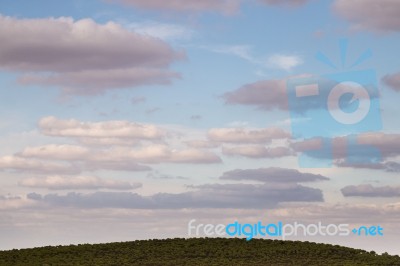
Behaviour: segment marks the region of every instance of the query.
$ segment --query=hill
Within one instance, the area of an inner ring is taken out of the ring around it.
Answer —
[[[50,246],[37,248],[5,251],[0,251],[0,265],[12,266],[25,265],[33,266],[68,265],[113,265],[117,266],[130,265],[343,265],[400,265],[400,256],[378,255],[373,252],[326,244],[318,244],[309,242],[256,239],[249,241],[242,239],[214,238],[193,238],[187,239],[149,240],[102,244],[88,244],[64,246]]]

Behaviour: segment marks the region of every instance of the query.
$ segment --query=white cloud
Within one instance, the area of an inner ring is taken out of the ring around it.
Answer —
[[[139,183],[132,183],[124,181],[113,180],[109,179],[103,179],[98,177],[90,176],[62,176],[56,175],[54,176],[27,178],[22,180],[17,184],[20,186],[34,188],[45,188],[55,190],[83,189],[104,189],[125,190],[129,190],[139,188],[143,185]]]
[[[294,68],[302,64],[303,60],[298,56],[290,55],[276,54],[271,56],[270,56],[267,61],[267,65],[274,68],[282,69],[286,71],[290,71]]]
[[[43,118],[39,121],[39,128],[43,134],[51,136],[64,137],[87,138],[111,138],[144,139],[153,140],[165,138],[165,131],[153,125],[140,124],[127,121],[117,121],[95,122],[81,122],[75,119],[63,120],[51,116]]]
[[[293,55],[279,54],[274,54],[267,57],[267,58],[253,55],[252,48],[250,45],[233,45],[231,46],[208,47],[204,48],[214,52],[224,54],[228,54],[236,56],[251,63],[262,67],[278,69],[289,71],[298,66],[304,63],[300,56]]]
[[[90,155],[89,149],[80,146],[72,145],[60,145],[50,144],[52,145],[47,145],[35,147],[29,147],[25,148],[22,152],[18,153],[19,156],[24,157],[32,157],[45,159],[68,160],[78,160],[82,158]]]
[[[290,134],[282,129],[278,128],[253,129],[238,128],[216,128],[208,130],[208,138],[212,141],[218,142],[239,143],[268,143],[275,139],[285,139],[290,137]]]
[[[161,39],[166,41],[183,40],[188,40],[192,38],[194,34],[194,31],[185,26],[177,24],[171,24],[163,23],[152,21],[145,21],[147,22],[133,23],[128,23],[127,27],[142,35],[146,35]]]
[[[10,170],[31,172],[38,173],[42,173],[65,174],[77,174],[81,172],[81,169],[75,165],[68,164],[62,163],[58,163],[46,161],[36,160],[38,159],[25,158],[14,156],[4,156],[0,158],[0,170]]]
[[[199,149],[206,148],[215,148],[219,146],[219,143],[211,142],[213,141],[203,140],[188,140],[190,141],[185,141],[185,143],[188,147],[193,148]]]
[[[231,46],[221,46],[219,47],[207,48],[214,52],[224,54],[229,54],[234,55],[236,56],[252,63],[259,64],[262,62],[252,56],[252,47],[248,45],[233,45]]]

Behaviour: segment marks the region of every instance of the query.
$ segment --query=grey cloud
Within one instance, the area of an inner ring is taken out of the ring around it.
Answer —
[[[222,97],[226,104],[235,105],[243,105],[252,106],[265,111],[281,110],[286,111],[290,109],[291,112],[295,112],[299,114],[303,114],[309,110],[326,110],[329,97],[330,89],[338,85],[337,81],[325,78],[324,79],[305,74],[303,74],[279,80],[264,80],[253,83],[247,84],[233,91],[223,94]],[[319,94],[311,97],[303,97],[302,100],[288,100],[290,99],[294,99],[295,95],[292,95],[292,89],[296,88],[297,84],[305,85],[309,84],[310,80],[314,80],[314,77],[318,83]],[[373,87],[367,85],[368,97],[375,99],[380,96]],[[346,91],[354,85],[348,84],[341,84],[336,90]],[[287,90],[288,92],[287,83],[291,92],[288,96]],[[332,98],[332,103],[334,103],[334,98]],[[349,104],[352,101],[347,100]]]
[[[395,91],[400,92],[400,72],[392,74],[390,74],[383,77],[382,80],[385,84]]]
[[[237,105],[245,105],[254,106],[260,109],[267,110],[267,111],[276,109],[281,110],[288,110],[288,103],[286,89],[286,82],[283,80],[264,80],[253,83],[245,85],[234,91],[225,93],[222,97],[225,101],[226,104]]]
[[[133,97],[131,100],[131,103],[134,105],[141,103],[143,103],[147,101],[147,98],[143,96],[135,96],[137,97]]]
[[[19,196],[11,196],[13,195],[8,196],[0,195],[0,200],[18,200],[22,198]]]
[[[323,201],[323,196],[321,190],[294,184],[282,187],[271,188],[270,186],[264,185],[233,184],[227,185],[213,184],[194,187],[194,191],[176,194],[166,193],[160,193],[150,196],[142,196],[138,194],[129,192],[98,192],[87,194],[72,192],[65,195],[51,194],[43,195],[32,193],[28,194],[28,199],[35,200],[54,207],[100,208],[118,208],[141,209],[167,209],[196,208],[249,208],[254,209],[270,207],[274,207],[281,202],[319,202]]]
[[[400,155],[400,134],[395,133],[391,134],[385,133],[365,133],[357,136],[338,137],[331,139],[325,139],[325,141],[332,143],[332,150],[322,149],[324,141],[321,139],[309,139],[291,143],[291,148],[298,152],[305,152],[310,156],[317,158],[334,159],[340,164],[344,158],[355,162],[359,161],[366,162],[369,164],[373,164],[375,159],[384,161],[390,158]],[[349,143],[349,137],[353,140]]]
[[[383,170],[390,173],[399,173],[400,171],[400,163],[391,161],[387,161],[378,163],[369,163],[359,164],[349,163],[343,160],[336,160],[334,165],[341,167],[357,168],[368,169],[379,170]]]
[[[109,22],[103,25],[97,23],[90,19],[83,19],[75,21],[71,18],[20,19],[0,15],[0,69],[22,72],[30,72],[19,77],[19,81],[24,84],[36,84],[62,87],[67,94],[93,95],[101,93],[109,89],[132,87],[147,84],[167,84],[180,75],[168,70],[170,64],[185,57],[182,53],[173,50],[170,46],[158,39],[138,34],[128,30],[113,22]]]
[[[196,0],[171,0],[167,1],[161,0],[106,0],[109,2],[121,3],[121,4],[147,9],[163,10],[167,10],[181,12],[196,12],[215,11],[224,13],[229,14],[235,13],[239,8],[240,0],[204,0],[200,1]]]
[[[375,31],[379,31],[388,32],[392,31],[396,32],[400,30],[400,18],[398,15],[400,12],[400,2],[396,0],[336,0],[333,5],[334,11],[342,17],[352,23],[355,29],[365,29]]]
[[[293,6],[297,6],[302,5],[309,1],[310,0],[259,0],[259,1],[268,5],[280,5]]]
[[[375,187],[369,184],[365,185],[351,186],[347,186],[341,189],[343,196],[348,197],[399,197],[400,195],[400,187],[389,186]]]
[[[200,115],[193,115],[189,118],[192,120],[196,121],[197,120],[201,120],[202,118],[202,116]]]
[[[165,10],[177,12],[207,12],[212,11],[219,12],[230,15],[235,13],[239,11],[241,4],[247,2],[243,0],[204,0],[200,1],[194,0],[168,0],[170,1],[157,0],[104,0],[108,2],[124,4],[124,5],[136,7],[144,9],[157,10]],[[272,5],[277,6],[298,6],[306,3],[309,0],[259,0],[259,2],[270,6]]]
[[[293,182],[295,183],[320,181],[329,180],[329,178],[318,174],[304,173],[294,169],[281,168],[277,167],[271,167],[269,168],[247,169],[238,169],[226,172],[224,172],[220,179],[229,180],[251,180],[265,182],[269,182],[288,183]]]
[[[176,78],[180,78],[180,75],[176,73],[164,70],[143,68],[132,68],[128,69],[104,70],[88,70],[77,72],[73,72],[57,74],[53,74],[48,76],[32,74],[23,75],[18,78],[18,82],[23,85],[61,86],[64,95],[76,95],[87,96],[100,94],[111,89],[119,89],[135,87],[145,85],[159,84],[164,85],[171,84],[171,81]]]
[[[387,172],[400,172],[400,163],[396,162],[395,162],[390,161],[385,163],[385,168]]]

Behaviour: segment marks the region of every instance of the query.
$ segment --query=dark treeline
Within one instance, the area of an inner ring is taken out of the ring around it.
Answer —
[[[117,266],[130,265],[266,265],[386,265],[400,265],[400,256],[378,255],[374,252],[369,252],[362,250],[343,247],[337,245],[319,244],[309,242],[256,239],[249,241],[242,239],[214,238],[193,238],[191,239],[177,239],[153,240],[100,244],[88,244],[64,246],[50,246],[37,248],[5,251],[0,251],[0,265],[14,266],[23,265],[35,266],[72,265],[113,265]]]

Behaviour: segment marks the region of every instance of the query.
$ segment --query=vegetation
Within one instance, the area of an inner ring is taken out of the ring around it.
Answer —
[[[190,239],[172,239],[139,241],[90,245],[90,244],[48,247],[5,251],[0,251],[0,265],[14,266],[23,265],[35,266],[66,265],[113,265],[117,266],[130,265],[309,265],[400,265],[400,257],[386,254],[378,255],[374,252],[369,252],[362,250],[343,247],[337,245],[319,244],[308,242],[254,239],[250,241],[242,239],[214,238],[194,238]]]

